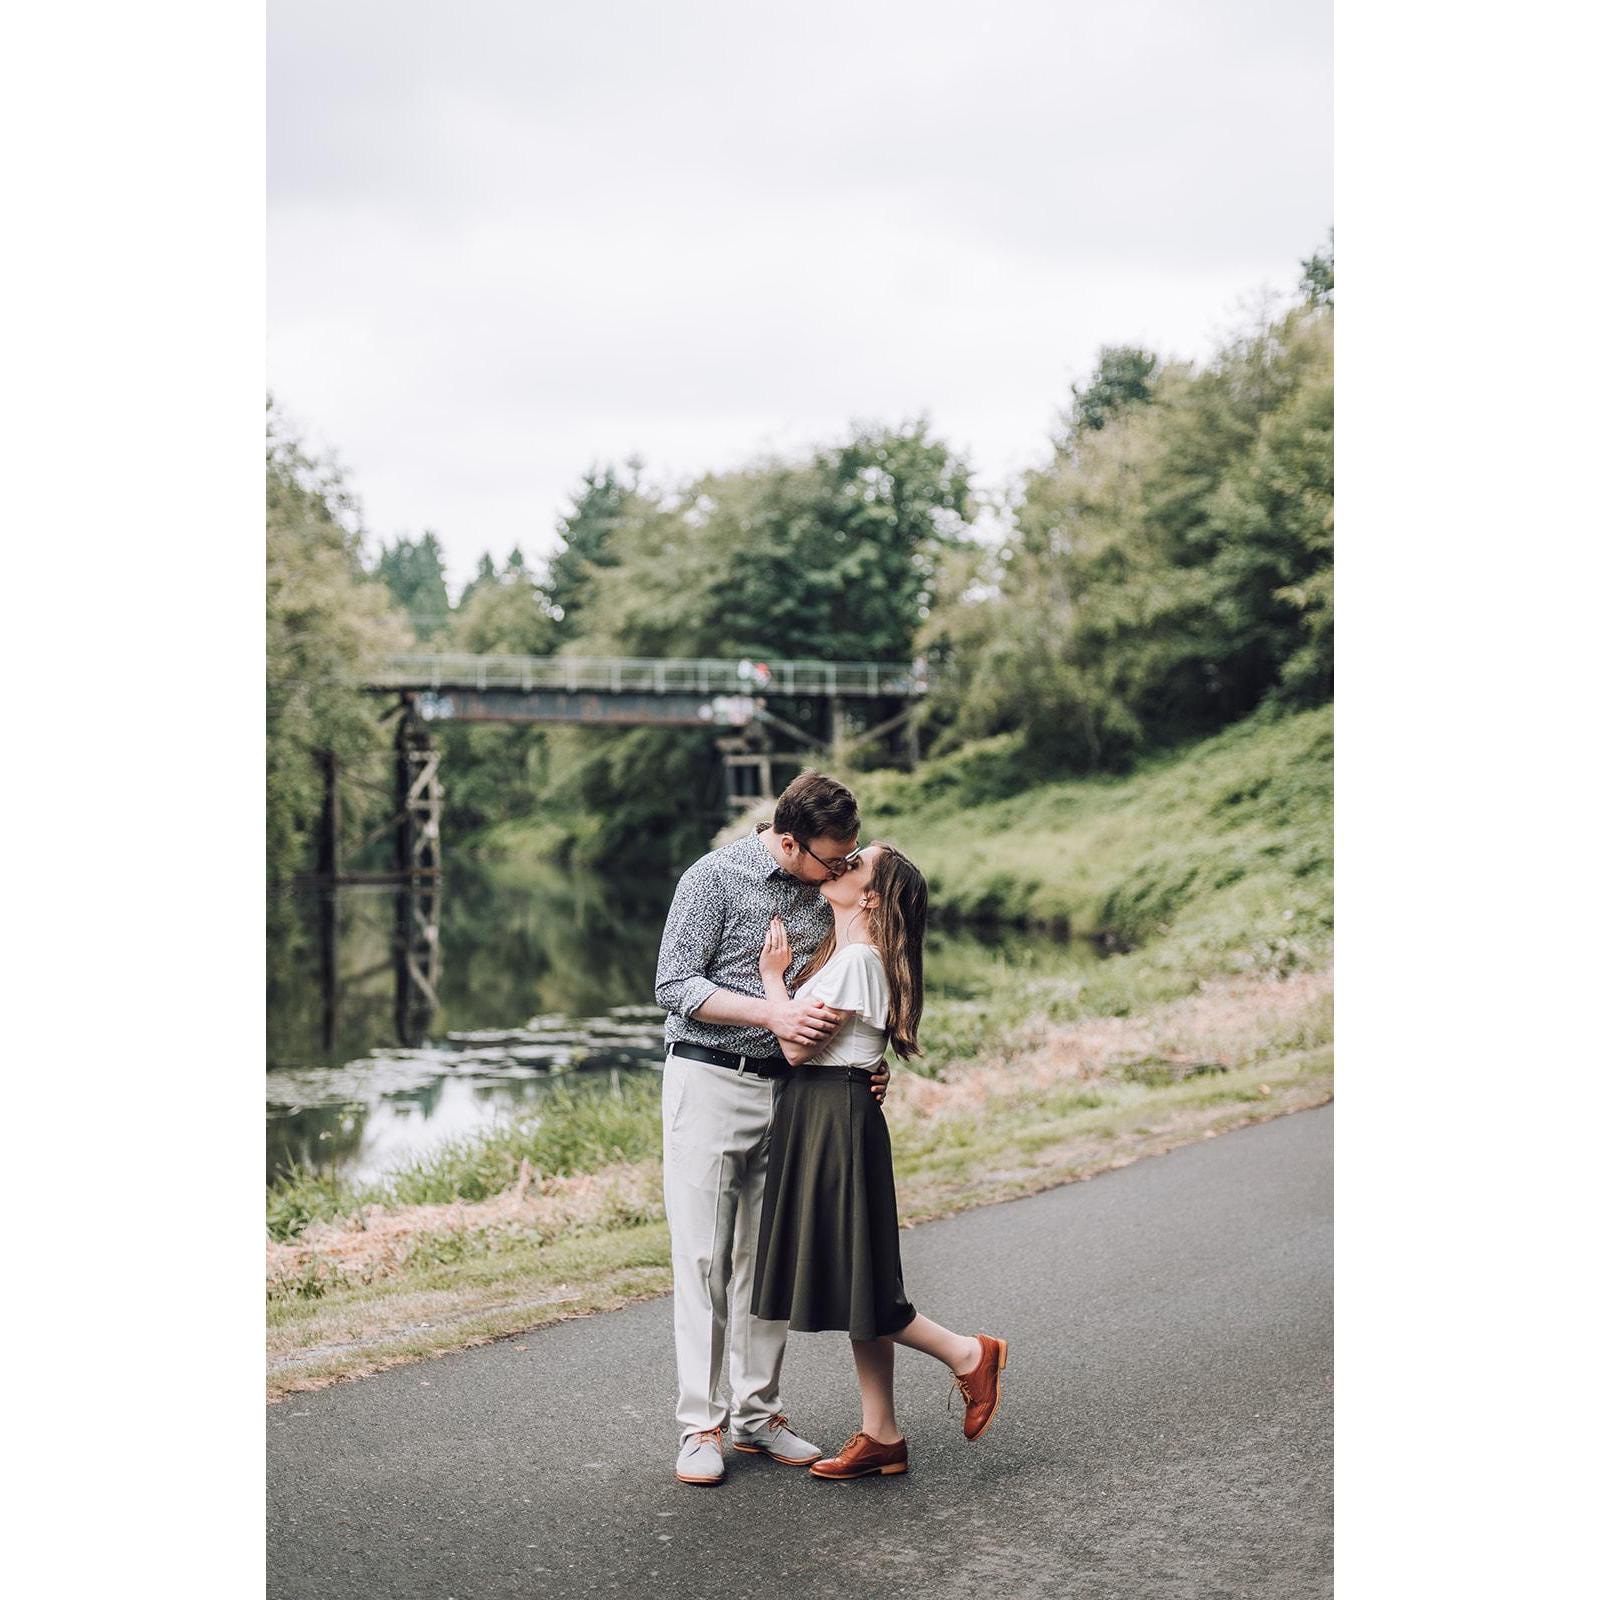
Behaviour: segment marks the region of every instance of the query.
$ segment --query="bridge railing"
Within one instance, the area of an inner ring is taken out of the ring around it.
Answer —
[[[926,693],[933,684],[929,668],[922,663],[730,660],[726,659],[555,657],[417,653],[391,654],[366,682],[377,688],[439,690],[453,688],[545,690],[611,693],[681,693],[905,698]]]

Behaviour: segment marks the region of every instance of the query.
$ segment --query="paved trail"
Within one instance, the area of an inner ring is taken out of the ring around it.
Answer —
[[[837,1484],[730,1450],[728,1482],[710,1491],[675,1483],[670,1303],[659,1299],[269,1406],[269,1594],[275,1600],[486,1600],[515,1595],[762,1596],[1068,1597],[1072,1600],[1316,1596],[1332,1593],[1332,1107],[1244,1129],[1029,1199],[986,1208],[902,1234],[908,1293],[932,1317],[960,1329],[984,1328],[1013,1342],[1001,1409],[986,1436],[971,1446],[943,1410],[948,1383],[931,1360],[900,1354],[901,1425],[912,1445],[909,1475]],[[831,1449],[858,1423],[847,1344],[842,1335],[793,1335],[784,1370],[784,1398],[799,1431]]]

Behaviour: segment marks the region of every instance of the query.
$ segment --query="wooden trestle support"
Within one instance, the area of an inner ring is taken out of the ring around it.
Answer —
[[[440,829],[443,797],[439,776],[440,752],[432,743],[426,723],[416,713],[409,696],[396,721],[394,782],[395,872],[398,889],[395,906],[395,1019],[398,1036],[408,1044],[421,1037],[437,1007],[440,969],[439,906],[441,887]]]

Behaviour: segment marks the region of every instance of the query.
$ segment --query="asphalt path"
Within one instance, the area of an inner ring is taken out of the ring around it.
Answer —
[[[278,1600],[468,1600],[551,1595],[970,1597],[1006,1599],[1320,1596],[1332,1593],[1332,1107],[1323,1107],[1234,1132],[1028,1199],[984,1208],[902,1234],[906,1287],[921,1311],[957,1329],[996,1332],[1012,1342],[1001,1407],[983,1439],[966,1444],[941,1366],[912,1352],[899,1353],[900,1423],[911,1445],[909,1474],[839,1484],[729,1449],[727,1481],[711,1490],[676,1483],[670,1302],[658,1299],[282,1401],[268,1408],[268,1594]],[[783,1397],[797,1431],[832,1451],[859,1425],[852,1370],[844,1335],[793,1335],[784,1367]]]

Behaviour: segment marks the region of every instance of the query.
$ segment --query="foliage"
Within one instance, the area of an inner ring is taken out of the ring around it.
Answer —
[[[623,1077],[615,1091],[603,1091],[595,1086],[550,1089],[536,1118],[502,1124],[484,1133],[468,1135],[415,1162],[384,1185],[385,1199],[401,1205],[480,1200],[501,1192],[515,1182],[524,1159],[535,1173],[562,1174],[596,1170],[614,1163],[637,1161],[659,1155],[661,1104],[660,1078],[654,1074]]]
[[[1311,305],[1332,305],[1334,296],[1334,263],[1332,230],[1330,230],[1325,249],[1316,252],[1301,263],[1302,273],[1299,286],[1304,300]]]
[[[967,467],[921,420],[897,427],[857,424],[845,438],[792,459],[761,459],[669,490],[643,482],[640,462],[593,465],[575,489],[548,566],[536,572],[518,547],[499,570],[487,555],[432,645],[471,652],[902,660],[922,653],[947,671],[918,714],[926,748],[945,754],[971,747],[974,765],[1016,785],[1076,774],[1125,772],[1150,754],[1210,735],[1266,707],[1316,706],[1332,696],[1333,255],[1332,236],[1302,264],[1301,303],[1249,325],[1202,364],[1167,362],[1132,343],[1102,346],[1092,373],[1074,386],[1049,458],[1008,491],[1003,537],[977,537]],[[336,670],[404,632],[381,601],[386,587],[409,609],[438,605],[444,586],[436,539],[398,540],[377,558],[378,585],[363,573],[359,518],[335,475],[284,446],[276,458],[271,564],[299,561],[316,579],[275,580],[269,692],[275,860],[297,852],[316,802],[315,746],[360,750],[371,738],[371,706],[333,683]],[[453,837],[526,819],[562,856],[612,872],[663,875],[703,850],[724,809],[712,731],[441,725]],[[280,615],[288,588],[328,597],[295,658]],[[833,732],[825,702],[782,701],[772,709],[819,741]]]
[[[636,459],[628,461],[626,479],[611,465],[591,467],[573,497],[573,506],[556,524],[562,543],[551,560],[545,586],[551,611],[565,639],[575,637],[594,573],[600,568],[616,566],[619,557],[612,547],[612,536],[649,498],[639,482],[643,464]]]
[[[1156,373],[1147,400],[1127,399],[1096,428],[1079,428],[1051,463],[1027,475],[1011,533],[992,562],[993,587],[945,595],[922,635],[931,648],[948,651],[964,668],[942,707],[942,748],[1007,729],[1023,732],[1022,774],[1124,769],[1136,755],[1224,727],[1270,699],[1309,705],[1331,694],[1332,606],[1332,310],[1299,306],[1240,335],[1204,368],[1173,364]]]
[[[404,648],[411,640],[403,622],[393,612],[387,590],[369,576],[362,564],[363,537],[359,509],[333,464],[312,458],[288,431],[269,401],[266,461],[266,728],[267,856],[269,875],[280,878],[307,865],[307,851],[322,805],[321,752],[330,751],[346,765],[358,763],[382,747],[378,708],[368,696],[341,679],[361,672],[382,652]],[[349,793],[344,811],[345,827],[354,837],[365,821],[359,792]]]
[[[269,1237],[280,1240],[298,1237],[314,1222],[330,1222],[355,1213],[361,1200],[335,1176],[298,1165],[292,1165],[267,1189],[266,1218]]]
[[[441,547],[435,534],[429,530],[419,542],[402,537],[381,549],[374,574],[387,586],[399,610],[406,615],[419,640],[428,641],[447,623],[450,609]]]
[[[563,648],[574,654],[906,660],[931,599],[937,562],[966,529],[971,498],[965,466],[918,421],[901,428],[859,426],[842,442],[797,461],[770,460],[736,471],[705,476],[672,501],[634,490],[606,538],[609,565],[590,565],[577,635]],[[699,853],[714,828],[721,801],[713,737],[674,730],[560,730],[550,735],[551,804],[575,819],[571,848],[577,860],[610,868],[681,863]],[[818,736],[825,731],[823,706],[785,706],[785,715]]]
[[[511,815],[527,814],[536,808],[544,776],[545,731],[535,725],[441,722],[434,726],[449,792],[444,821],[447,848],[469,833]],[[516,549],[500,574],[492,567],[466,590],[460,605],[435,643],[443,651],[476,654],[551,655],[557,643],[557,623],[551,616],[546,595]]]
[[[525,1159],[536,1174],[552,1175],[592,1171],[615,1163],[645,1160],[660,1152],[660,1084],[657,1075],[623,1077],[616,1090],[596,1084],[555,1085],[542,1096],[538,1116],[499,1123],[451,1141],[377,1181],[350,1185],[333,1175],[298,1166],[282,1174],[267,1190],[268,1236],[278,1240],[299,1239],[313,1223],[333,1223],[358,1216],[369,1204],[404,1205],[483,1200],[514,1185]]]
[[[492,585],[498,581],[498,575],[495,563],[491,555],[486,552],[481,555],[473,577],[464,587],[457,605],[459,609],[464,609],[477,590],[483,587]]]
[[[1267,708],[1217,737],[1145,760],[1127,777],[1075,778],[1022,789],[1007,785],[1021,736],[1004,734],[927,763],[915,772],[869,774],[855,784],[869,827],[905,847],[929,877],[931,898],[946,917],[966,921],[1031,922],[1098,936],[1119,952],[1073,995],[1071,1015],[1117,1012],[1187,992],[1201,979],[1232,971],[1280,973],[1326,960],[1332,933],[1332,712],[1327,706],[1292,714]]]
[[[1127,410],[1152,398],[1152,379],[1158,367],[1157,356],[1137,346],[1105,346],[1100,351],[1095,372],[1085,385],[1072,387],[1073,402],[1065,418],[1065,432],[1058,442],[1058,450],[1067,453],[1075,441],[1085,433],[1098,431]]]

